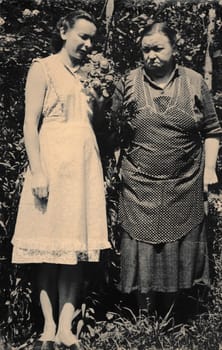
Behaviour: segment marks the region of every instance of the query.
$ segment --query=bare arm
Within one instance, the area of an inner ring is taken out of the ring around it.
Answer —
[[[42,109],[46,88],[46,83],[43,71],[39,63],[34,63],[31,67],[28,74],[27,78],[25,96],[25,111],[24,132],[24,136],[26,149],[28,156],[31,171],[32,175],[32,185],[34,194],[39,198],[43,198],[47,197],[48,193],[48,187],[47,180],[42,168],[40,158],[40,152],[38,131],[38,127],[41,115]]]
[[[212,138],[210,137],[205,139],[205,161],[204,180],[204,191],[208,192],[208,185],[213,184],[218,182],[218,181],[216,173],[216,164],[219,146],[219,138]]]

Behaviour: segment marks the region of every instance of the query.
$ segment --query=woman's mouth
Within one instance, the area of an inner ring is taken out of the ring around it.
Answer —
[[[159,65],[159,61],[151,61],[150,60],[149,65],[154,66],[155,66]]]
[[[87,55],[87,50],[79,50],[80,55],[83,56]]]

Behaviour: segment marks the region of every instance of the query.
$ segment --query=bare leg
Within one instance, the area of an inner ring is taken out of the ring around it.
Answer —
[[[39,266],[38,277],[38,282],[40,293],[40,302],[43,315],[44,319],[44,325],[43,332],[40,339],[43,340],[54,340],[56,331],[55,314],[56,310],[57,298],[57,274],[58,266],[53,264],[42,264]]]
[[[74,313],[80,297],[80,293],[82,281],[82,269],[81,265],[60,265],[59,278],[59,319],[58,328],[56,336],[56,342],[69,346],[73,344],[78,343],[76,336],[72,332],[72,324]]]

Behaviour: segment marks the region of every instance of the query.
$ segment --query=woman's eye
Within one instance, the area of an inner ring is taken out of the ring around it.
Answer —
[[[88,35],[80,35],[80,36],[83,40],[87,40],[89,38]]]

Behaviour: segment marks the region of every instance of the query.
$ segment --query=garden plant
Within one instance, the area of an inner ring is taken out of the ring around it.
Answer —
[[[50,52],[50,40],[53,29],[58,19],[68,11],[81,8],[93,13],[98,22],[97,46],[84,67],[88,77],[84,82],[86,88],[93,86],[108,100],[112,94],[115,83],[124,72],[140,64],[141,57],[138,48],[138,38],[141,29],[146,22],[153,18],[168,21],[171,26],[178,30],[177,46],[179,63],[196,70],[204,76],[212,92],[220,121],[222,121],[222,1],[168,0],[51,0],[0,0],[0,65],[1,69],[0,84],[1,89],[0,102],[0,256],[0,350],[9,349],[31,349],[31,345],[38,333],[39,326],[33,322],[33,314],[39,313],[29,266],[19,266],[10,264],[11,254],[10,240],[13,234],[19,199],[23,182],[23,174],[27,164],[27,158],[24,146],[22,129],[24,114],[24,86],[27,72],[33,58],[47,56]],[[210,188],[208,199],[209,206],[208,223],[208,231],[212,281],[210,290],[194,297],[195,313],[189,320],[178,322],[169,314],[162,318],[156,315],[139,314],[122,300],[115,288],[119,275],[119,227],[117,217],[118,195],[120,181],[114,152],[108,152],[105,144],[106,136],[98,134],[104,170],[104,178],[106,193],[109,236],[113,249],[109,254],[103,257],[106,275],[102,285],[86,297],[84,303],[75,315],[74,326],[81,339],[82,348],[86,350],[125,350],[172,349],[185,350],[222,349],[222,185],[222,148],[220,148],[217,165],[219,186]],[[111,131],[114,127],[118,132],[123,147],[127,147],[130,137],[131,125],[130,120],[133,114],[133,105],[129,108],[126,114],[118,117],[114,124],[111,118],[107,102],[106,119]]]

